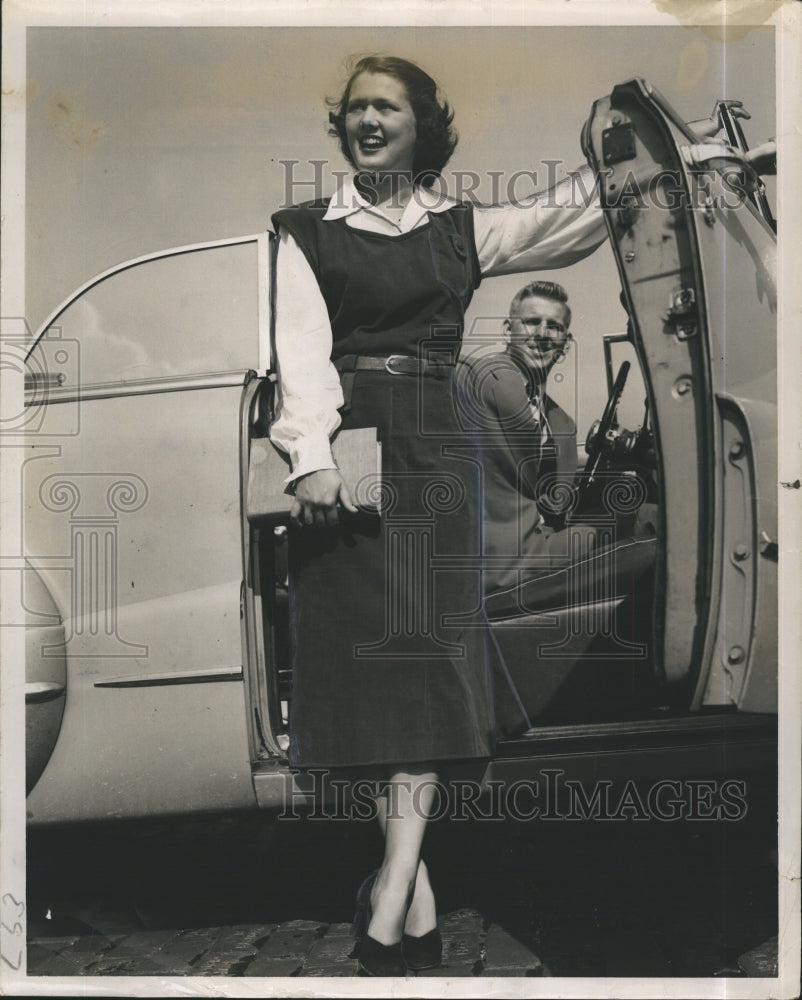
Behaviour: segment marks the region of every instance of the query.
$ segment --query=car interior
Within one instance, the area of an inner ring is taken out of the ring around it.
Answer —
[[[565,564],[524,576],[516,587],[485,595],[485,608],[502,668],[511,679],[529,722],[522,725],[520,712],[510,711],[512,738],[534,727],[630,720],[678,705],[688,706],[689,692],[680,685],[665,686],[652,655],[655,628],[659,628],[659,595],[656,581],[659,538],[659,465],[632,336],[620,333],[604,338],[604,354],[609,396],[602,416],[590,427],[585,444],[586,460],[566,500],[571,511],[566,523],[567,540]],[[270,703],[281,707],[270,723],[281,747],[286,747],[292,685],[289,645],[287,555],[291,537],[288,518],[255,517],[247,511],[251,535],[251,578],[258,596],[259,630],[263,636]],[[253,392],[250,424],[251,440],[268,437],[275,384],[268,378]],[[596,539],[592,552],[584,550],[582,529],[572,533],[572,525],[593,525]],[[631,429],[618,422],[620,409],[640,419]]]

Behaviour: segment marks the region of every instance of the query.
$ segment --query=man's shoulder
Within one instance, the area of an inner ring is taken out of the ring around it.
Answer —
[[[473,377],[482,377],[498,382],[505,382],[511,380],[524,383],[525,379],[519,368],[505,351],[468,354],[460,357],[460,363],[464,365]]]
[[[528,400],[525,376],[505,351],[471,356],[460,358],[461,377],[470,397],[483,405],[500,412],[519,411]]]

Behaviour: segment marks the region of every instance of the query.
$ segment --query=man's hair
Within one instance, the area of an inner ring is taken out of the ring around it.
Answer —
[[[568,304],[568,295],[564,287],[555,282],[537,280],[529,283],[520,289],[513,298],[510,305],[509,313],[512,317],[524,300],[531,297],[541,297],[561,303],[565,307],[566,327],[570,327],[571,317],[571,310]]]
[[[394,77],[403,85],[416,119],[416,147],[413,162],[413,180],[429,188],[441,173],[457,145],[458,136],[452,125],[454,114],[446,101],[438,99],[437,83],[416,64],[402,58],[386,56],[367,56],[358,60],[350,71],[343,93],[339,98],[328,99],[330,128],[329,134],[339,139],[340,148],[348,163],[355,166],[348,144],[345,127],[345,117],[353,81],[363,73],[384,74]]]

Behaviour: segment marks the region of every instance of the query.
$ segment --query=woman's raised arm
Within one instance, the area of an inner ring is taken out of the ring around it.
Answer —
[[[491,206],[476,206],[474,213],[475,237],[482,276],[488,276],[568,266],[592,253],[608,236],[595,185],[595,176],[588,166],[584,165],[550,189],[520,201]]]

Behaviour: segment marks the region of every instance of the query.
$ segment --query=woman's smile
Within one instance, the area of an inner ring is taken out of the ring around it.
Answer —
[[[385,140],[378,134],[361,134],[358,139],[358,143],[361,150],[368,154],[380,148],[384,148],[387,144]]]
[[[349,148],[357,169],[375,172],[412,172],[417,137],[415,115],[403,84],[392,76],[382,73],[362,73],[353,81],[346,110],[345,125]]]

